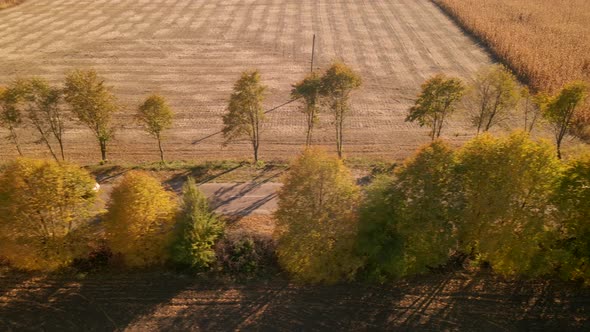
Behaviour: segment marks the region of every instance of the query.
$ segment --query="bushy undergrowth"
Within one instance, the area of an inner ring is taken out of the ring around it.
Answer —
[[[270,238],[266,238],[253,235],[241,234],[235,235],[228,235],[218,242],[215,249],[217,257],[216,270],[241,278],[248,278],[265,275],[276,266],[275,245],[274,241]]]
[[[171,254],[172,261],[178,265],[197,270],[204,270],[210,267],[215,261],[215,255],[214,246],[217,240],[224,230],[224,223],[210,209],[207,198],[198,188],[193,178],[189,178],[183,188],[183,202],[177,220],[177,228]]]

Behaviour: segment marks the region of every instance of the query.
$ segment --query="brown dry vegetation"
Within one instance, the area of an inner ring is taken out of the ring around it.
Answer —
[[[462,25],[489,46],[493,52],[512,67],[521,78],[537,89],[553,91],[567,82],[580,79],[590,81],[590,2],[585,0],[434,0]]]
[[[21,3],[25,1],[23,0],[0,0],[0,9],[3,9],[20,4]]]
[[[16,77],[39,75],[55,83],[62,83],[65,73],[75,68],[94,68],[104,76],[125,107],[125,111],[117,116],[118,132],[109,153],[110,161],[140,162],[159,159],[157,145],[132,118],[135,108],[151,93],[157,92],[168,98],[176,115],[173,129],[167,132],[164,146],[169,160],[248,158],[251,153],[249,143],[244,141],[221,148],[221,116],[225,110],[232,86],[243,70],[257,68],[261,72],[263,83],[269,86],[265,108],[270,109],[289,100],[291,86],[309,72],[312,35],[317,34],[316,67],[326,68],[333,58],[341,59],[362,75],[365,85],[353,97],[353,112],[345,124],[344,151],[346,156],[381,157],[401,160],[428,141],[428,129],[404,121],[408,109],[425,79],[438,72],[470,79],[476,70],[491,63],[490,57],[438,8],[428,0],[371,1],[261,0],[254,1],[166,0],[144,2],[109,0],[36,0],[0,13],[0,84],[6,84]],[[296,102],[268,113],[268,122],[262,132],[261,157],[266,160],[293,156],[305,143],[305,118]],[[96,162],[99,158],[98,146],[88,129],[72,121],[65,135],[66,157],[78,162]],[[459,116],[447,126],[445,136],[458,144],[463,143],[476,132]],[[322,115],[316,143],[334,149],[334,134],[329,115]],[[48,156],[43,146],[36,144],[32,130],[22,130],[25,156]],[[0,158],[13,158],[16,154],[14,147],[6,139],[0,139]],[[0,136],[6,136],[6,131],[0,130]]]

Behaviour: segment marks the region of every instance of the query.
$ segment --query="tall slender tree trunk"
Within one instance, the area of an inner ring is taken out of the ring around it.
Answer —
[[[256,114],[254,118],[253,127],[253,133],[252,142],[253,146],[254,158],[255,163],[257,163],[259,158],[259,142],[260,144],[259,138],[260,140],[259,133],[259,127],[260,125],[258,115]]]
[[[107,160],[107,141],[104,139],[99,139],[99,141],[101,152],[101,160],[102,162],[106,162]]]
[[[256,164],[258,161],[258,153],[259,147],[258,143],[254,143],[253,147],[254,153],[254,160]]]
[[[161,138],[158,134],[157,138],[159,151],[160,153],[161,162],[164,163],[165,163],[164,154],[161,142]]]
[[[61,138],[57,138],[60,149],[60,150],[62,161],[65,161],[65,155],[64,151],[63,140]]]
[[[41,135],[41,139],[45,144],[50,152],[55,161],[59,162],[59,160],[52,147],[51,144],[50,144],[46,134],[40,126],[36,125],[35,126],[40,134]]]
[[[308,124],[306,139],[306,146],[310,146],[312,142],[312,135],[314,127],[314,114],[309,112],[307,120]]]
[[[14,143],[19,154],[19,156],[23,157],[24,156],[19,143],[17,134],[15,128],[11,126],[9,129],[10,129],[10,136],[12,139]]]
[[[337,150],[338,156],[341,160],[342,159],[343,145],[343,117],[344,116],[340,115],[337,120],[336,129],[336,136]]]
[[[48,148],[50,152],[55,161],[59,162],[59,159],[55,153],[51,145],[46,137],[43,137],[43,140]]]

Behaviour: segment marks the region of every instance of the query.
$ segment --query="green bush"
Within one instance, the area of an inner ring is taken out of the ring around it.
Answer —
[[[178,265],[198,270],[203,270],[209,268],[215,261],[215,255],[214,246],[218,238],[223,234],[224,224],[210,209],[207,198],[198,188],[193,178],[189,178],[183,188],[183,200],[177,223],[177,230],[172,248],[172,261]]]
[[[365,271],[371,279],[383,280],[390,277],[398,277],[410,274],[422,273],[445,263],[457,249],[457,235],[456,230],[458,206],[460,199],[457,191],[459,183],[456,178],[454,153],[450,147],[440,141],[436,141],[422,149],[395,172],[394,177],[381,177],[369,188],[362,210],[357,244],[359,252],[365,259]]]
[[[219,269],[227,273],[240,277],[247,277],[260,276],[273,269],[276,265],[275,247],[274,243],[271,239],[247,235],[236,235],[226,237],[216,245],[216,249]]]

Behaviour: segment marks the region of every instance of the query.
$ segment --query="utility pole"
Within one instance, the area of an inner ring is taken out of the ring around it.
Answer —
[[[314,70],[314,64],[315,46],[316,36],[314,33],[313,38],[312,50],[311,59],[311,72],[315,71]]]

